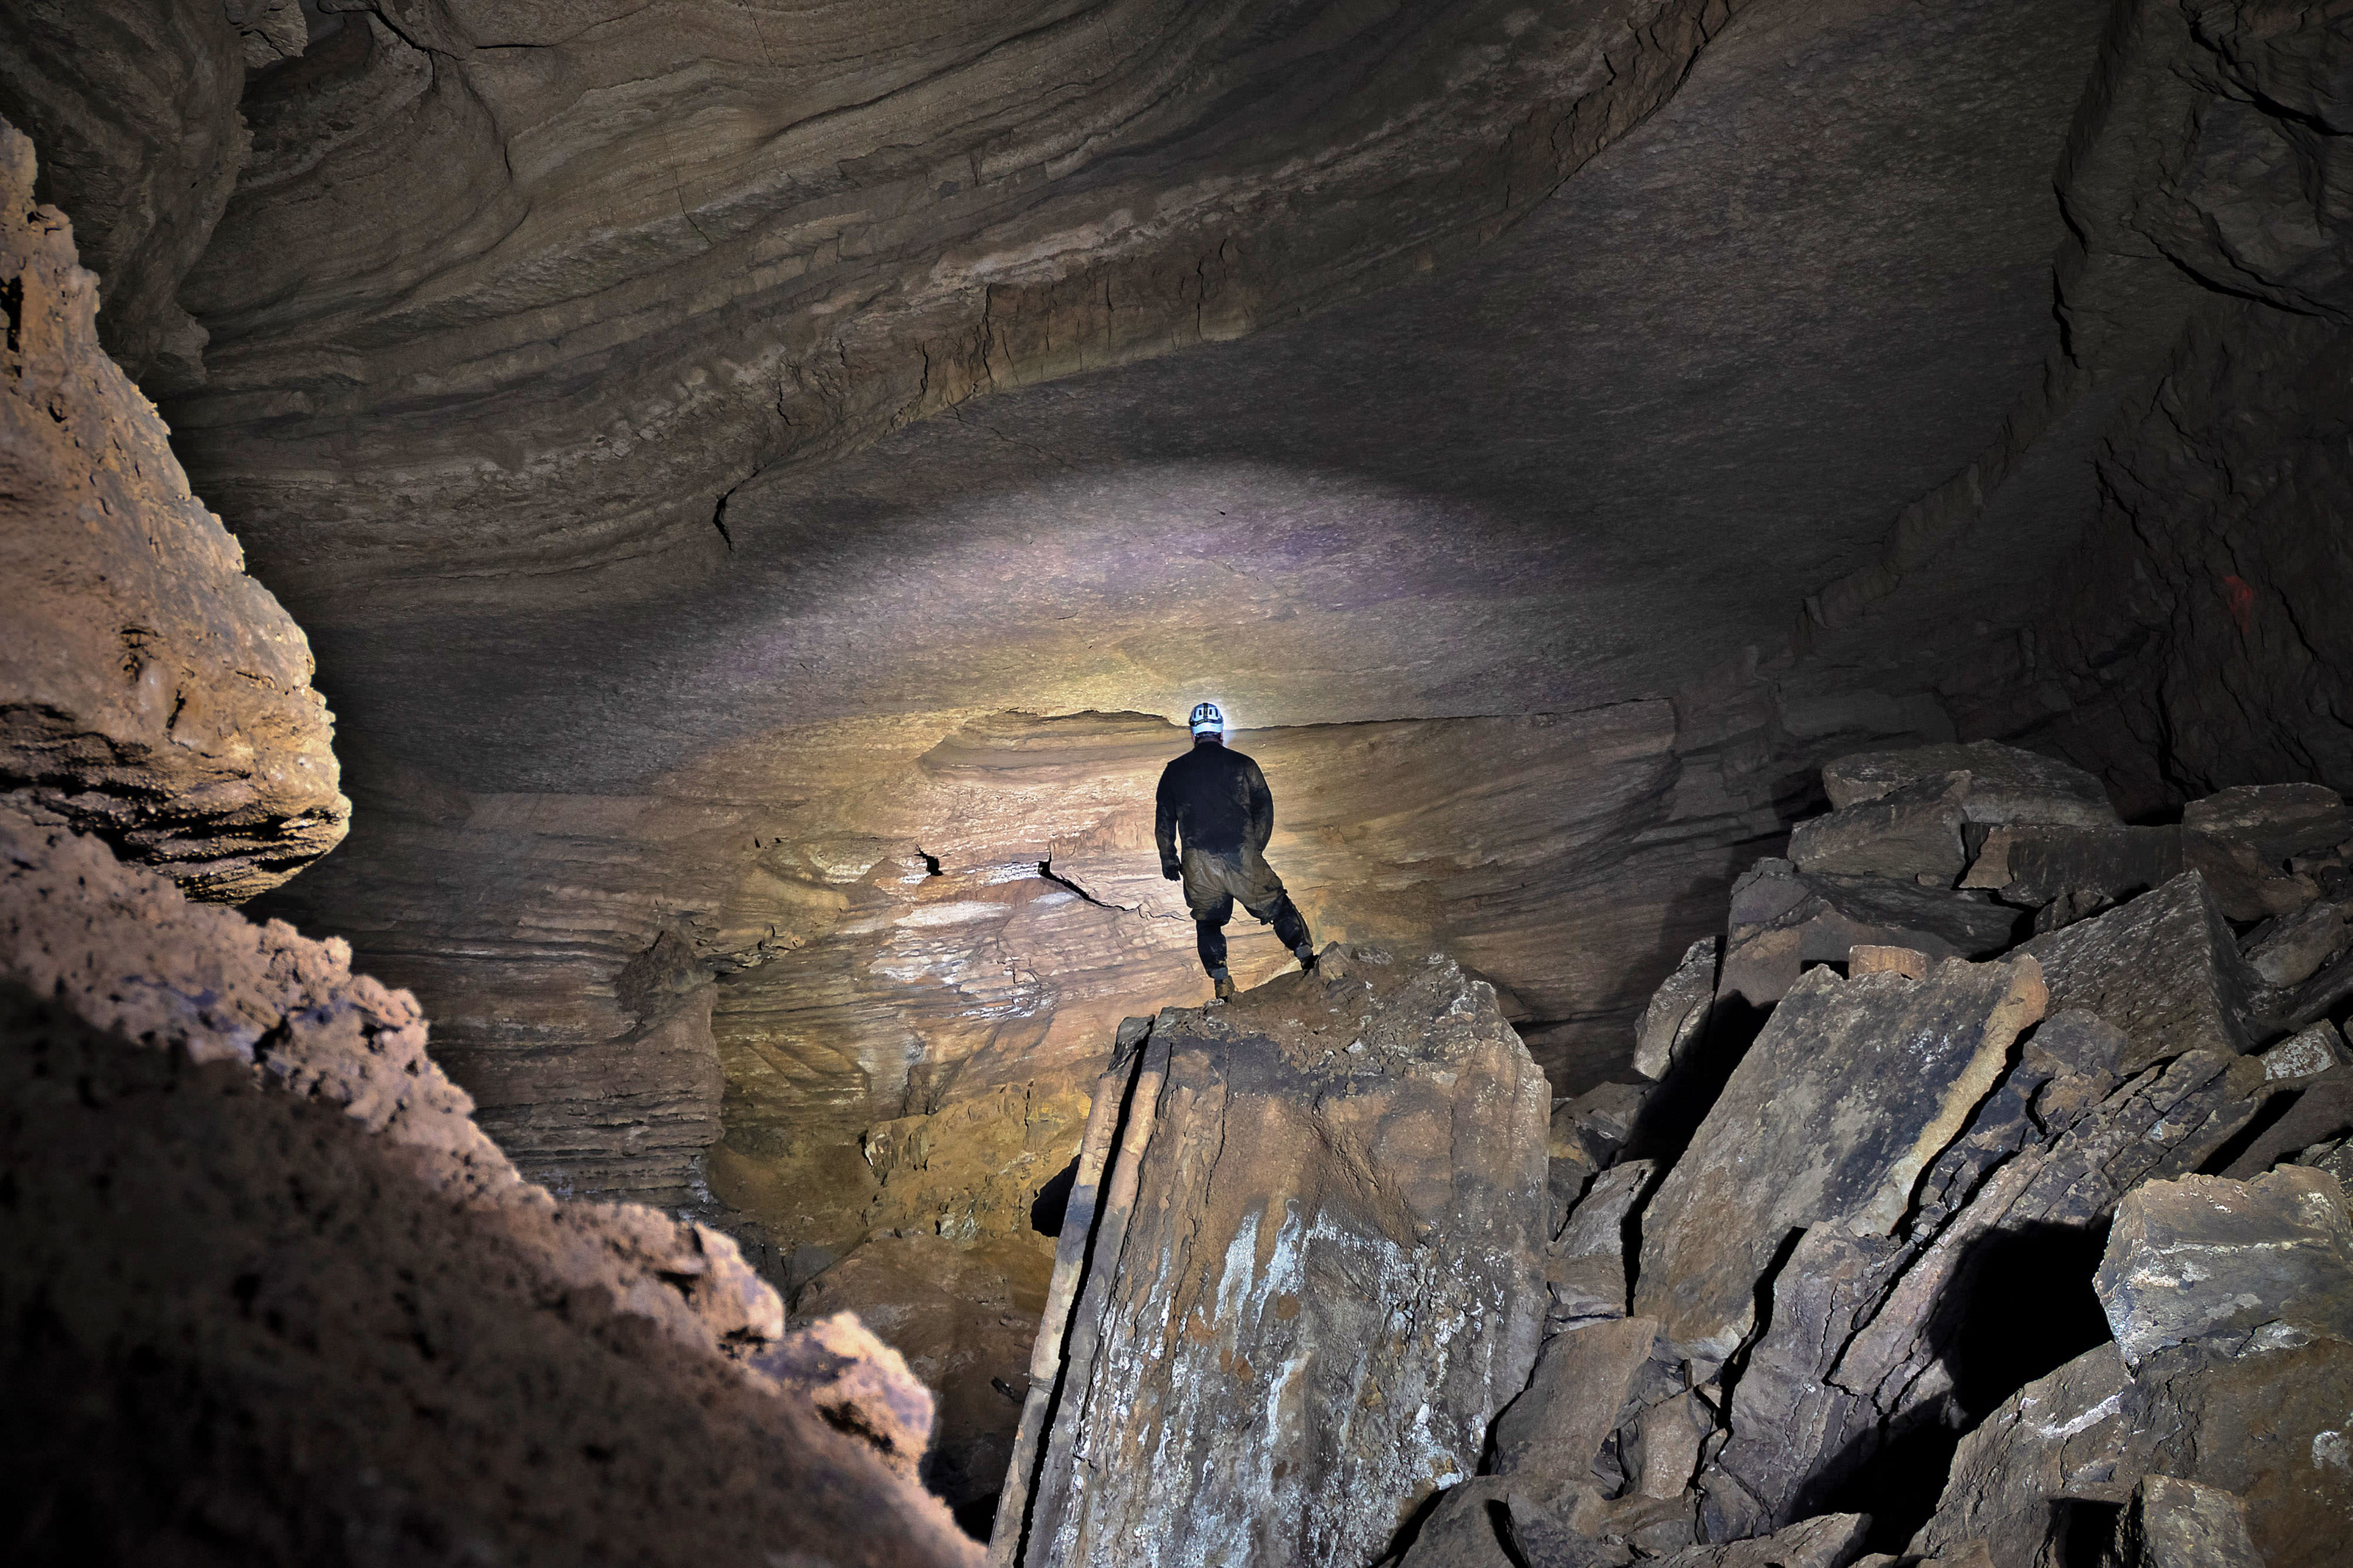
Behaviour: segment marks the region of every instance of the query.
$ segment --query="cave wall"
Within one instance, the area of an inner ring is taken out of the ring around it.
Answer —
[[[98,280],[77,263],[76,234],[63,213],[39,201],[32,142],[0,120],[0,298],[7,321],[0,351],[0,578],[8,584],[9,632],[0,648],[0,804],[100,837],[205,899],[237,902],[283,880],[343,840],[349,815],[332,744],[332,716],[311,681],[313,664],[306,636],[269,591],[248,574],[238,543],[191,490],[152,406],[100,345]]]
[[[848,722],[759,737],[628,796],[472,795],[414,773],[361,804],[357,853],[328,861],[264,906],[306,927],[342,931],[369,964],[415,988],[437,1010],[437,1054],[480,1100],[485,1123],[533,1176],[561,1189],[708,1205],[711,1194],[759,1218],[779,1246],[845,1248],[867,1229],[1026,1235],[1030,1201],[1075,1149],[1084,1094],[1120,1018],[1204,995],[1190,922],[1152,851],[1151,786],[1185,733],[1157,715],[975,712]],[[1560,1086],[1583,1087],[1616,1065],[1651,973],[1713,921],[1705,904],[1733,868],[1732,842],[1778,829],[1771,804],[1727,795],[1717,752],[1682,748],[1672,706],[1654,702],[1531,718],[1318,726],[1236,733],[1278,793],[1273,860],[1322,940],[1442,941],[1502,987],[1540,1060]],[[1255,983],[1290,963],[1270,933],[1240,916],[1232,927],[1237,975]]]
[[[107,352],[153,396],[164,396],[202,384],[206,332],[178,301],[178,289],[206,249],[245,163],[250,139],[237,108],[246,85],[239,33],[221,0],[26,0],[0,11],[0,112],[41,149],[37,200],[62,206],[75,217],[81,261],[102,279],[106,306],[98,330]]]
[[[1982,457],[1899,522],[1881,560],[1810,599],[1780,661],[1792,689],[1818,700],[1860,685],[1923,684],[1965,734],[2013,737],[2068,755],[2101,774],[2130,816],[2165,816],[2186,800],[2230,784],[2303,778],[2343,789],[2350,783],[2342,603],[2353,564],[2340,521],[2353,505],[2347,459],[2348,326],[2353,320],[2353,215],[2344,153],[2353,79],[2353,21],[2333,13],[2248,5],[2142,0],[2116,6],[2058,174],[2071,231],[2054,268],[2058,330],[2042,370]],[[2005,626],[1967,626],[1942,608],[2006,597],[2028,610]],[[1893,659],[1867,650],[1905,622],[1918,628],[1914,650]]]

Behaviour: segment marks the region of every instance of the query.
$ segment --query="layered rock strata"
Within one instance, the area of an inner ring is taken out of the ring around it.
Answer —
[[[1526,1379],[1539,1327],[1546,1086],[1486,988],[1443,957],[1334,945],[1313,973],[1268,984],[1225,1008],[1165,1011],[1145,1028],[1124,1031],[1125,1060],[1096,1095],[1015,1466],[1008,1477],[991,1560],[1021,1563],[1302,1562],[1372,1563],[1429,1495],[1475,1468],[1493,1411]]]
[[[531,574],[562,557],[697,564],[723,496],[761,469],[819,458],[985,392],[1221,338],[1431,266],[1493,237],[1664,99],[1736,7],[1727,0],[1608,0],[1599,6],[1193,7],[1135,0],[1103,8],[1007,3],[962,6],[948,26],[931,7],[560,6],[521,14],[469,0],[408,0],[360,14],[248,94],[255,149],[217,244],[185,291],[214,334],[204,394],[174,409],[208,485],[307,586],[324,587],[363,561],[380,580],[411,576],[417,551],[459,517],[474,568]],[[322,573],[298,540],[331,517],[347,559]]]
[[[23,0],[0,14],[0,114],[32,138],[42,155],[37,197],[74,215],[81,260],[97,274],[104,303],[97,331],[105,349],[151,397],[164,397],[202,384],[206,333],[178,301],[178,289],[207,247],[246,162],[250,138],[237,107],[246,84],[238,30],[222,0]],[[9,194],[12,221],[21,199]]]
[[[399,1563],[456,1539],[492,1555],[571,1560],[617,1551],[638,1562],[771,1562],[784,1542],[813,1563],[940,1563],[970,1561],[971,1547],[911,1480],[931,1426],[931,1399],[895,1356],[847,1318],[786,1338],[782,1305],[723,1235],[628,1205],[564,1205],[523,1180],[471,1122],[467,1100],[431,1063],[415,1002],[349,970],[348,950],[201,906],[88,838],[0,815],[0,1181],[4,1181],[9,1400],[0,1430],[12,1477],[46,1503],[21,1523],[16,1550],[26,1562],[81,1562],[229,1552],[240,1561]]]
[[[240,547],[191,491],[153,408],[100,348],[94,329],[96,279],[78,266],[72,231],[58,208],[35,204],[32,143],[0,121],[0,297],[6,299],[7,330],[0,353],[0,576],[9,584],[10,634],[0,647],[0,804],[105,838],[129,858],[157,868],[198,898],[236,902],[279,883],[341,842],[348,820],[324,699],[311,688],[312,661],[305,636],[262,585],[246,574]]]

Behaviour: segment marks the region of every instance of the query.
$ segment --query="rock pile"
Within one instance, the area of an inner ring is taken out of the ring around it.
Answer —
[[[1167,1011],[1122,1028],[1119,1058],[1097,1085],[990,1560],[1009,1564],[1366,1563],[1378,1557],[1418,1508],[1477,1468],[1493,1411],[1526,1381],[1542,1320],[1541,1261],[1546,1088],[1489,987],[1444,957],[1334,945],[1314,973],[1269,983],[1228,1007]]]
[[[2353,1173],[2353,1058],[2330,1017],[2353,997],[2353,816],[2334,794],[2306,785],[2236,789],[2192,805],[2174,826],[2126,826],[2088,775],[2008,747],[1981,743],[1847,758],[1824,770],[1832,807],[1738,882],[1725,938],[1694,945],[1641,1020],[1634,1061],[1654,1084],[1613,1084],[1556,1108],[1546,1336],[1532,1381],[1497,1420],[1482,1473],[1440,1498],[1403,1551],[1405,1568],[1773,1563],[1841,1568],[1873,1550],[1946,1563],[2326,1563],[2353,1537],[2353,1242],[2343,1181]]]

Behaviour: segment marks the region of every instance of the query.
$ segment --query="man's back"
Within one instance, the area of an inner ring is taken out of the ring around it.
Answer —
[[[1261,769],[1250,757],[1215,742],[1200,742],[1171,761],[1164,771],[1157,791],[1157,817],[1164,862],[1173,855],[1170,830],[1182,828],[1184,846],[1214,854],[1231,854],[1247,846],[1262,851],[1272,828],[1271,797]]]

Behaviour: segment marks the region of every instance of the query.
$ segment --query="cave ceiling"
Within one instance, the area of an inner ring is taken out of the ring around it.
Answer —
[[[1850,0],[1745,7],[1662,103],[1482,249],[1292,321],[1158,354],[1081,345],[1129,363],[1029,380],[856,444],[854,410],[820,435],[839,455],[670,449],[605,459],[624,486],[688,491],[690,516],[649,525],[626,565],[598,564],[606,534],[551,527],[543,497],[484,534],[479,504],[385,508],[349,526],[332,515],[430,444],[475,442],[475,463],[582,409],[567,373],[517,378],[489,401],[526,407],[523,432],[491,432],[473,395],[385,399],[394,432],[338,482],[346,499],[290,532],[266,497],[289,493],[288,454],[337,440],[300,421],[254,425],[259,458],[231,458],[205,429],[185,437],[196,467],[261,518],[247,542],[310,626],[343,722],[478,789],[624,789],[747,734],[848,716],[959,708],[1176,712],[1208,691],[1255,726],[1559,710],[1669,692],[1749,647],[1777,645],[1807,595],[1873,553],[1901,510],[1970,462],[2035,375],[2052,338],[2051,258],[2063,233],[2051,182],[2105,7],[1994,1],[1941,8]],[[216,304],[215,389],[186,406],[197,423],[239,403],[269,340],[333,336],[348,300],[247,327]],[[597,358],[596,398],[647,400],[671,365],[634,363],[617,342]],[[230,217],[192,295],[221,288],[256,212]],[[868,327],[897,331],[894,304],[867,302]],[[2031,568],[2031,536],[2000,575],[2014,584]],[[363,355],[422,353],[405,341]]]

